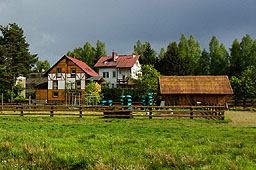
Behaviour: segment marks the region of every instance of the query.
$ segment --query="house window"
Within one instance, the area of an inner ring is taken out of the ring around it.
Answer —
[[[103,72],[103,78],[109,78],[109,72]]]
[[[58,89],[58,81],[53,81],[53,89],[56,89],[54,90]]]
[[[81,89],[81,80],[76,80],[76,87],[77,89]]]
[[[113,72],[113,78],[117,77],[116,76],[116,72],[114,70]]]
[[[58,78],[61,77],[62,69],[61,68],[57,68],[57,76]]]
[[[53,92],[52,94],[54,98],[58,97],[58,92]]]
[[[112,84],[112,88],[114,88],[115,87],[113,82]]]
[[[71,77],[74,78],[76,77],[76,69],[75,68],[71,68]]]

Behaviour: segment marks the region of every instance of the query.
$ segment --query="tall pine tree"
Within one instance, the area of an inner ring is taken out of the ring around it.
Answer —
[[[23,34],[23,30],[15,23],[11,23],[6,26],[0,26],[0,30],[2,34],[2,36],[0,36],[0,47],[3,51],[0,57],[1,57],[0,63],[5,69],[5,73],[9,80],[11,80],[13,85],[15,84],[16,80],[17,77],[22,74],[26,76],[31,72],[31,69],[37,61],[38,59],[36,54],[30,54],[29,49],[29,44],[26,42],[25,37]]]
[[[209,44],[209,46],[210,54],[209,52],[210,58],[210,74],[215,75],[224,75],[228,74],[228,53],[223,44],[219,45],[219,42],[216,37],[217,36],[213,36]]]
[[[237,39],[235,39],[232,44],[231,48],[230,49],[230,68],[229,73],[230,71],[230,76],[240,76],[243,70],[243,66],[242,66],[244,61],[242,61],[241,54],[241,50],[240,45]]]

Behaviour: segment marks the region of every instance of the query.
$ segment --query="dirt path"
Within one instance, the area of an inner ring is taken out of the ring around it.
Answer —
[[[232,120],[232,122],[228,123],[229,125],[234,126],[256,127],[256,112],[250,111],[226,111],[225,113],[225,117]]]

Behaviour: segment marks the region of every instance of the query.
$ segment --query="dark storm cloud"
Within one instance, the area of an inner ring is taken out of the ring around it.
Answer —
[[[144,0],[91,0],[93,1],[84,0],[0,0],[0,25],[6,25],[9,23],[15,22],[22,27],[29,43],[31,52],[38,53],[41,60],[48,59],[52,64],[68,51],[76,47],[81,46],[88,40],[93,46],[98,39],[106,43],[108,55],[113,50],[123,54],[129,54],[133,52],[133,45],[135,45],[137,40],[141,40],[142,42],[149,41],[157,53],[161,47],[166,47],[170,41],[178,41],[181,34],[185,34],[187,37],[192,33],[201,44],[201,47],[208,48],[208,44],[212,36],[216,35],[220,42],[223,42],[228,49],[235,38],[241,39],[241,37],[248,33],[255,39],[256,27],[256,22],[253,20],[256,15],[254,8],[256,5],[256,1],[226,0]]]

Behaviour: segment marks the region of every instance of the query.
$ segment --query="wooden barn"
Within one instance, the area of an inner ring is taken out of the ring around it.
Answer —
[[[162,100],[165,101],[165,105],[171,105],[175,106],[180,105],[222,105],[222,106],[226,105],[226,95],[234,94],[229,81],[228,76],[160,76],[159,79],[160,94],[162,95]]]
[[[86,85],[91,79],[99,84],[104,81],[102,77],[92,69],[85,63],[75,58],[64,55],[57,63],[48,70],[45,74],[48,78],[47,84],[42,86],[42,87],[37,89],[36,94],[36,100],[47,100],[47,102],[52,102],[56,103],[59,102],[63,103],[68,100],[68,101],[73,100],[80,100],[84,97],[84,93]]]

